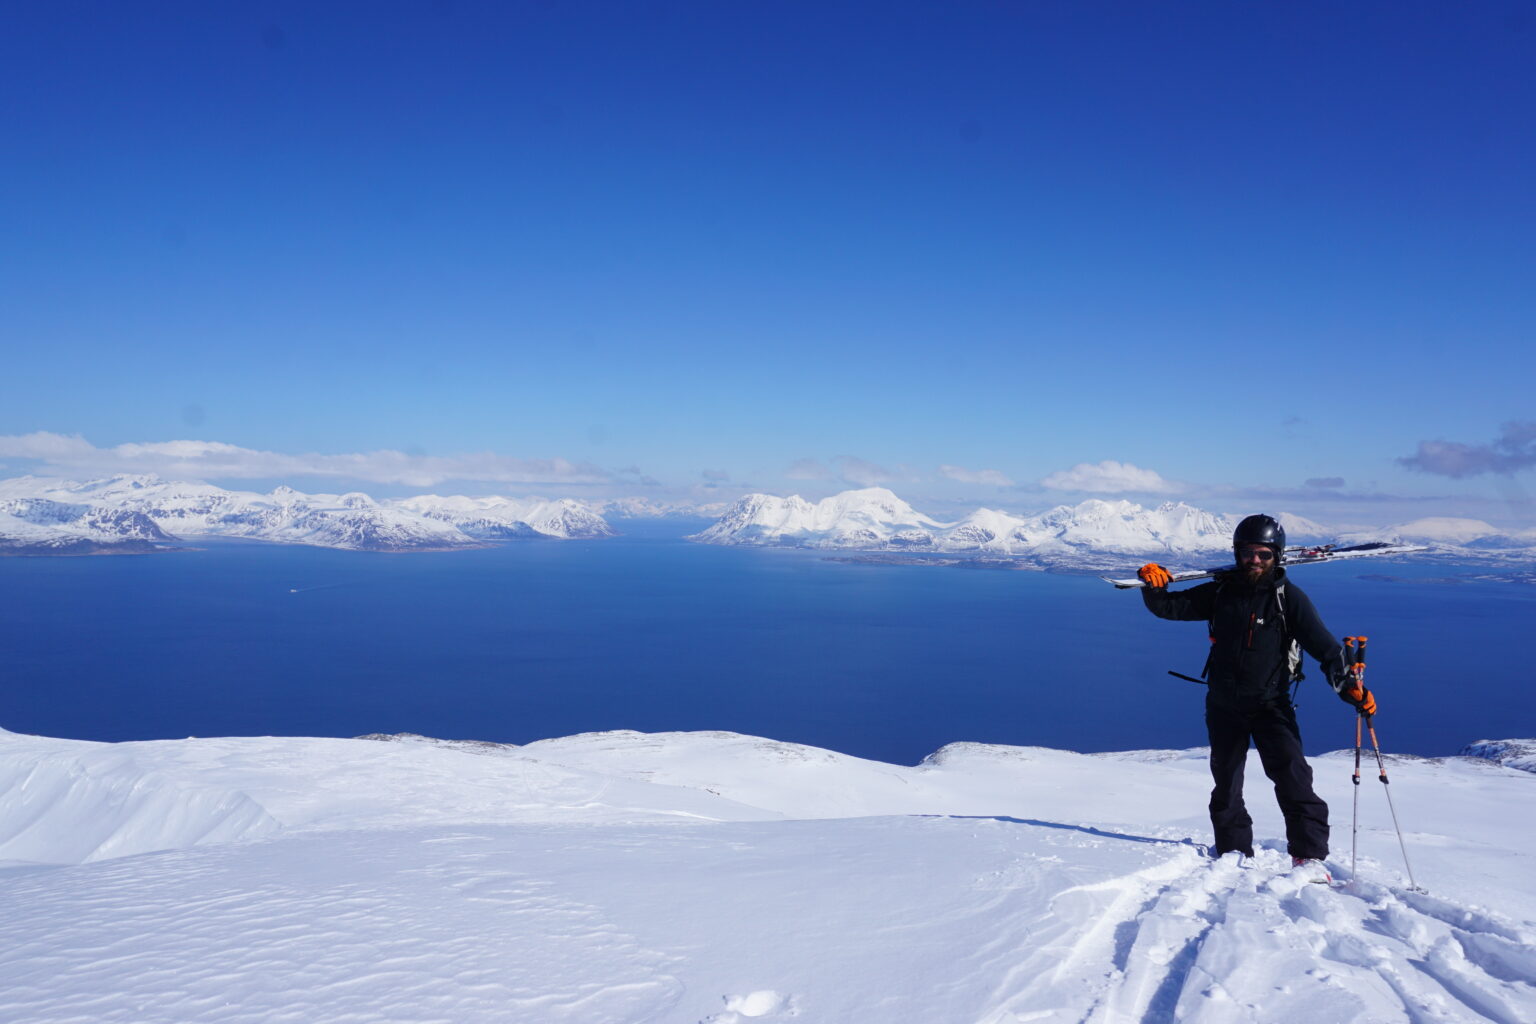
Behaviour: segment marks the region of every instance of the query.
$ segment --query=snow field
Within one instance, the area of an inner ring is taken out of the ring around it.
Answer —
[[[1531,844],[1536,777],[1476,759],[1397,759],[1389,766],[1419,880],[1433,892],[1408,892],[1382,797],[1363,784],[1362,807],[1383,804],[1362,833],[1358,878],[1348,877],[1349,758],[1313,759],[1335,822],[1334,886],[1305,882],[1272,837],[1248,863],[1203,856],[1205,777],[1201,751],[1147,751],[1095,757],[1050,750],[957,744],[910,768],[734,734],[593,734],[510,748],[428,742],[263,738],[93,744],[0,733],[0,849],[15,865],[0,874],[0,1022],[525,1022],[964,1021],[1423,1022],[1536,1020],[1536,899]],[[1248,794],[1260,837],[1281,834],[1256,763]]]

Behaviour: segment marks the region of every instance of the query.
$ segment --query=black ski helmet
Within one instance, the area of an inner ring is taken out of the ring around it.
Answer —
[[[1247,517],[1238,524],[1233,536],[1234,555],[1245,545],[1265,545],[1270,547],[1276,552],[1276,564],[1283,562],[1286,543],[1285,531],[1278,521],[1269,515],[1255,514]]]

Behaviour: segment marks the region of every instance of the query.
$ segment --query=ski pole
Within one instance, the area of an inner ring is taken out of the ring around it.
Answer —
[[[1351,878],[1356,876],[1358,841],[1358,809],[1360,778],[1360,768],[1362,741],[1362,716],[1357,714],[1355,725],[1354,771],[1352,776],[1353,788],[1352,834]],[[1344,637],[1344,646],[1346,670],[1353,675],[1355,671],[1355,646],[1357,637]]]
[[[1411,869],[1404,839],[1396,814],[1389,786],[1389,781],[1371,715],[1364,715],[1366,726],[1371,738],[1380,773],[1379,778],[1384,787],[1395,828],[1405,863],[1411,890],[1423,892],[1416,884]]]
[[[1360,718],[1364,721],[1365,727],[1370,735],[1379,770],[1379,780],[1383,784],[1395,830],[1403,856],[1411,891],[1425,891],[1418,887],[1413,876],[1404,838],[1395,810],[1395,804],[1391,795],[1390,784],[1373,721],[1373,716],[1361,711],[1357,719],[1356,767],[1353,779],[1355,787],[1356,811],[1355,829],[1358,825],[1357,809],[1358,799],[1360,744]],[[1355,684],[1364,693],[1365,656],[1367,637],[1346,638],[1346,659],[1355,678]]]
[[[1352,840],[1351,874],[1352,878],[1356,876],[1356,870],[1358,839],[1358,813],[1359,789],[1361,780],[1360,769],[1362,738],[1362,716],[1357,715],[1356,722],[1356,730],[1354,768],[1352,779],[1353,787]]]

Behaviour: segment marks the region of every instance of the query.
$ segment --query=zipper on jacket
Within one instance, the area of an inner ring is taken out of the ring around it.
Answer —
[[[1253,636],[1257,618],[1257,614],[1256,610],[1250,610],[1250,620],[1247,635],[1246,649],[1253,649]],[[1263,597],[1261,596],[1259,601],[1263,602]],[[1252,608],[1252,603],[1249,607]]]

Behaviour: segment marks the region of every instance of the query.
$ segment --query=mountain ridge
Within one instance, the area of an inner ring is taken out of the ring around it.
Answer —
[[[340,495],[306,494],[284,484],[267,493],[229,490],[201,482],[167,481],[151,475],[126,475],[84,482],[25,476],[0,482],[0,553],[42,554],[144,553],[181,542],[209,538],[233,538],[361,551],[453,550],[523,539],[594,539],[615,535],[603,517],[575,499],[446,498],[430,495],[380,501],[358,491]]]
[[[197,481],[169,481],[150,474],[122,474],[86,482],[25,475],[0,481],[0,554],[148,553],[203,539],[228,538],[363,551],[441,551],[545,539],[601,539],[617,535],[605,516],[631,520],[700,519],[714,513],[716,521],[685,539],[713,545],[804,548],[878,557],[898,554],[1008,560],[1043,568],[1101,568],[1129,556],[1201,560],[1227,552],[1238,517],[1171,500],[1149,508],[1124,499],[1092,498],[1030,514],[979,507],[950,522],[927,515],[885,487],[854,488],[815,501],[754,491],[727,505],[672,503],[643,498],[593,499],[425,494],[378,500],[365,493],[309,494],[283,484],[266,493],[232,490]],[[1536,557],[1536,529],[1506,531],[1474,518],[1433,517],[1377,529],[1337,530],[1284,510],[1277,514],[1294,543],[1382,541],[1428,544],[1435,555],[1479,561],[1518,561]]]
[[[1166,502],[1150,510],[1127,500],[1088,499],[1075,506],[1060,505],[1033,516],[980,507],[956,522],[944,523],[918,512],[885,488],[865,488],[841,493],[813,504],[797,496],[746,495],[727,510],[714,525],[689,537],[697,542],[715,544],[971,554],[1002,556],[1067,556],[1086,553],[1135,554],[1159,552],[1181,555],[1224,552],[1240,517],[1209,512],[1181,502]],[[1325,540],[1326,528],[1297,515],[1284,518],[1296,540]]]

